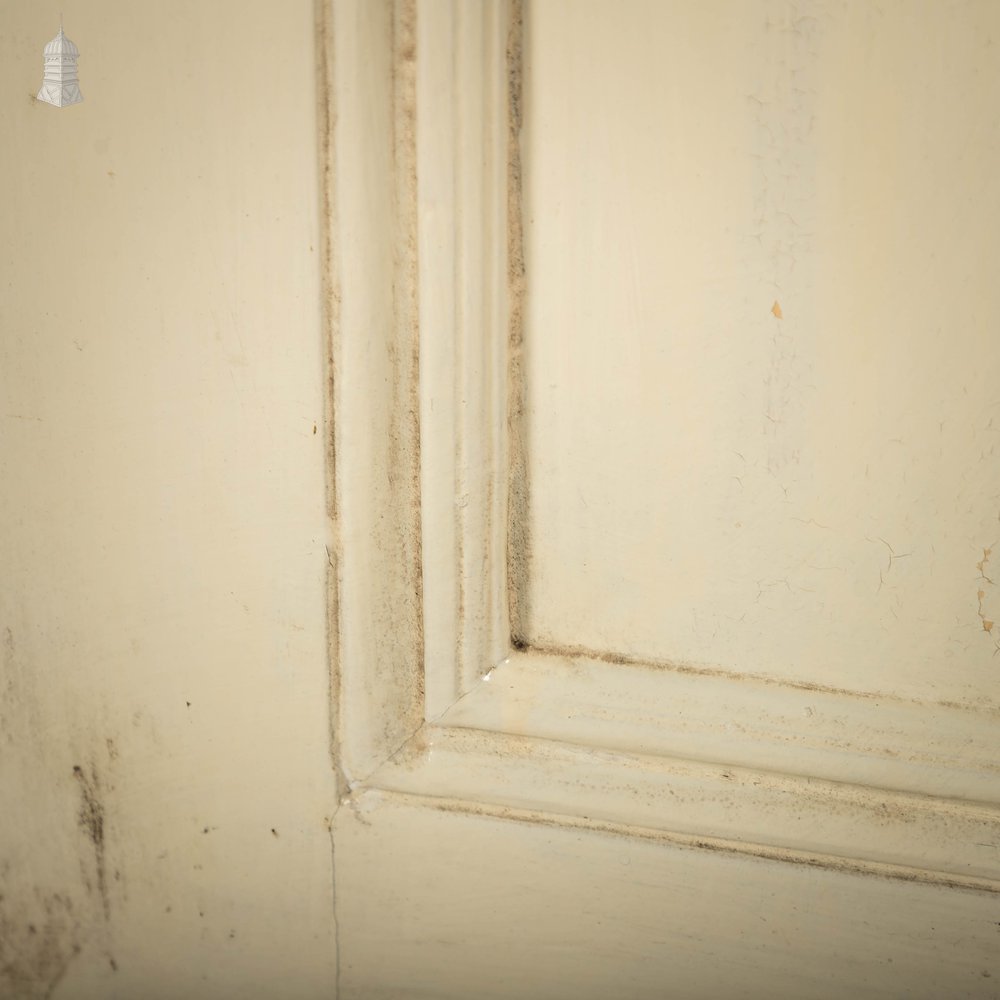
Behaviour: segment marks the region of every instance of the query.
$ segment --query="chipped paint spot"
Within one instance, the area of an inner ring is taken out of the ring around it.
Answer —
[[[977,599],[977,614],[984,632],[994,640],[994,656],[1000,654],[1000,634],[994,636],[994,627],[997,620],[993,617],[987,617],[987,607],[988,599],[996,586],[995,581],[988,575],[989,564],[996,542],[982,549],[982,557],[976,564],[979,586],[976,593]]]
[[[992,584],[994,582],[986,573],[986,567],[992,554],[992,547],[987,547],[983,549],[983,557],[976,565],[981,578]]]

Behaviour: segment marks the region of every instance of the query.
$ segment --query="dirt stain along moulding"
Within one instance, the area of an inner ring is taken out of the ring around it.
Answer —
[[[78,81],[77,60],[80,54],[77,46],[65,36],[61,23],[59,33],[44,47],[44,76],[43,83],[37,95],[37,99],[58,107],[62,107],[78,103],[83,100]]]

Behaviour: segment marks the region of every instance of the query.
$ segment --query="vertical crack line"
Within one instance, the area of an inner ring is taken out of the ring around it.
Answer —
[[[460,71],[462,52],[462,3],[453,3],[453,27],[451,76],[452,86],[452,117],[450,133],[452,141],[452,175],[454,187],[453,244],[455,249],[453,295],[454,339],[454,363],[456,375],[453,384],[453,411],[455,415],[455,499],[454,516],[457,573],[456,578],[456,618],[454,690],[460,694],[464,687],[466,612],[465,539],[468,521],[465,429],[466,373],[466,341],[464,297],[466,242],[464,238],[465,215],[463,197],[466,190],[463,175],[464,162],[462,154],[463,124],[462,92]]]
[[[340,303],[339,260],[334,238],[336,218],[335,177],[335,133],[336,121],[333,19],[330,0],[314,0],[314,22],[318,148],[320,231],[321,348],[324,374],[324,436],[326,507],[327,528],[331,542],[325,546],[326,564],[324,577],[327,602],[326,631],[328,730],[328,755],[335,778],[334,793],[336,803],[350,791],[341,767],[341,696],[340,593],[341,539],[336,465],[334,344],[340,327]],[[328,828],[330,839],[330,900],[334,954],[334,999],[339,1000],[341,993],[340,935],[333,821],[331,817]]]
[[[512,645],[519,647],[526,643],[529,624],[529,577],[531,551],[528,471],[527,467],[526,388],[524,368],[524,306],[526,283],[524,244],[521,138],[523,119],[523,64],[524,8],[523,0],[511,0],[506,52],[508,96],[507,213],[508,375],[508,411],[509,461],[507,563],[508,575],[508,601]]]
[[[488,530],[486,555],[488,568],[488,597],[490,612],[487,666],[493,666],[509,649],[511,632],[509,621],[507,537],[508,532],[508,435],[506,418],[508,366],[506,281],[507,253],[505,241],[507,202],[507,147],[509,116],[507,112],[507,37],[508,13],[505,4],[495,3],[490,8],[488,52],[482,61],[488,68],[490,114],[483,117],[488,139],[487,173],[489,197],[484,200],[484,232],[488,234],[489,246],[488,315],[490,319],[490,337],[487,423],[490,428],[490,473],[488,479]]]
[[[399,527],[404,557],[404,621],[400,623],[413,637],[412,655],[413,691],[403,722],[406,733],[413,734],[423,722],[425,686],[423,615],[423,593],[421,483],[418,248],[416,113],[416,0],[395,0],[392,7],[392,142],[394,174],[393,307],[395,324],[394,339],[399,362],[395,366],[393,392],[400,394],[393,405],[394,435],[400,439],[390,456],[390,475],[398,471],[404,484]]]
[[[334,1000],[339,1000],[341,993],[342,963],[341,958],[340,927],[337,909],[337,898],[336,846],[335,841],[334,821],[332,818],[329,825],[331,864],[331,889],[334,901],[333,914],[334,955],[335,967]],[[327,0],[320,0],[321,4]]]
[[[422,597],[422,543],[420,498],[419,328],[418,295],[416,137],[416,0],[398,0],[393,6],[392,37],[393,73],[392,77],[393,149],[395,172],[395,222],[393,294],[397,336],[406,367],[398,373],[405,395],[396,411],[407,443],[411,508],[410,520],[404,531],[409,542],[407,591],[414,595],[413,621],[418,637],[419,680],[422,718],[423,672]]]
[[[314,0],[314,23],[317,105],[320,232],[321,348],[324,377],[324,421],[325,491],[327,530],[330,541],[325,547],[326,643],[328,689],[328,749],[331,766],[336,774],[340,760],[340,580],[341,552],[337,474],[335,424],[336,403],[334,347],[340,324],[340,304],[339,259],[334,237],[336,221],[335,168],[336,152],[334,138],[336,123],[333,18],[329,0]],[[338,788],[336,794],[342,794],[347,790]]]
[[[977,613],[983,630],[993,639],[994,647],[993,657],[1000,654],[1000,634],[996,635],[993,634],[997,624],[995,620],[988,617],[984,609],[984,603],[987,593],[982,584],[987,584],[995,587],[995,582],[986,572],[994,547],[999,543],[993,542],[990,546],[984,547],[982,559],[975,565],[979,573],[977,580],[981,583],[977,591],[977,598],[978,602]]]

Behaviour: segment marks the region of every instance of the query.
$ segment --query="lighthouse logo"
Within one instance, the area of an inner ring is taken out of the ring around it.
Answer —
[[[59,108],[81,102],[83,98],[80,91],[77,71],[78,47],[65,36],[61,23],[59,33],[44,47],[44,77],[42,85],[36,98]]]

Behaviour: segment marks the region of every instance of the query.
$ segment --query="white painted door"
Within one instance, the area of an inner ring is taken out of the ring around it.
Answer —
[[[999,615],[992,551],[1000,537],[1000,350],[996,336],[1000,71],[991,53],[1000,13],[993,4],[717,2],[333,2],[327,39],[329,268],[337,541],[330,553],[341,800],[334,830],[341,997],[994,997],[1000,977]]]

